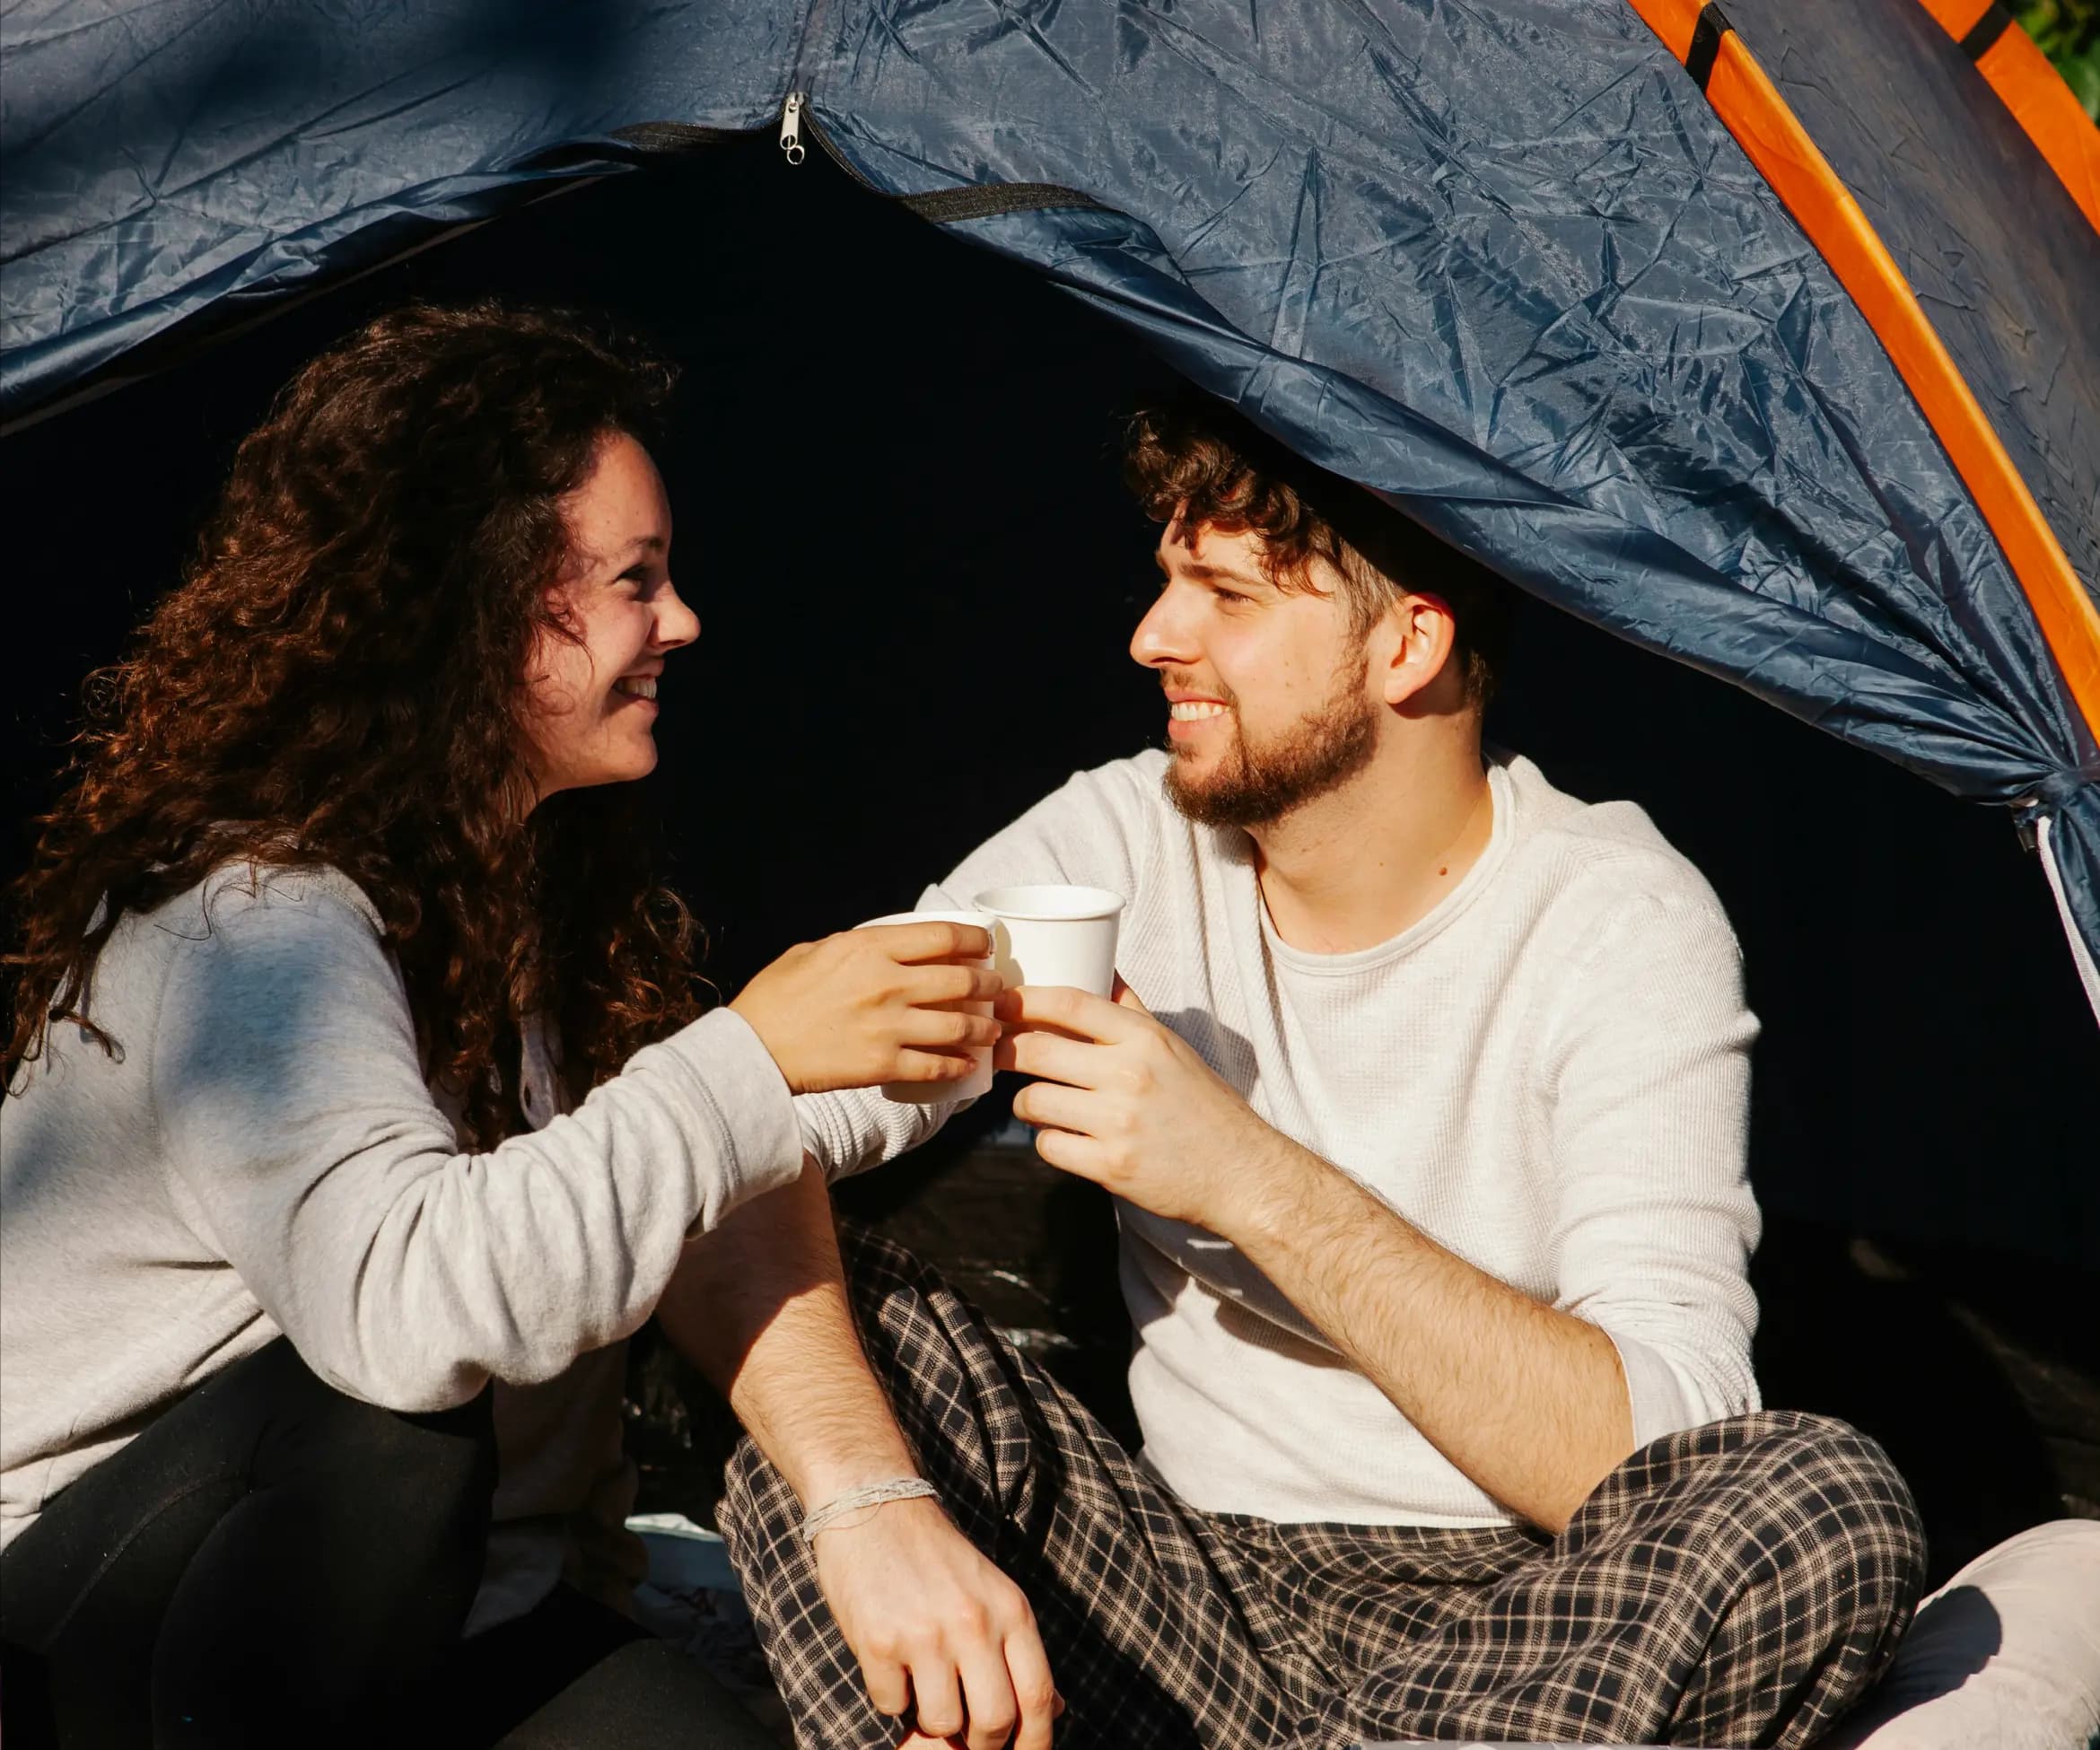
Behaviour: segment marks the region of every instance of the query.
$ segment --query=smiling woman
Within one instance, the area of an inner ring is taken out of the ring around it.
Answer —
[[[528,669],[529,760],[537,795],[644,777],[657,764],[653,735],[660,678],[667,656],[697,638],[700,622],[670,582],[669,567],[671,518],[662,482],[647,451],[634,436],[619,431],[604,438],[588,478],[562,503],[575,546],[570,577],[556,593],[556,622],[542,635]]]
[[[638,1571],[619,1414],[623,1340],[649,1317],[696,1236],[803,1169],[794,1093],[964,1077],[997,1025],[949,1006],[993,995],[984,932],[942,922],[851,932],[789,951],[720,1011],[700,1014],[688,915],[607,801],[655,766],[659,678],[700,626],[671,582],[669,504],[646,445],[672,382],[666,364],[570,317],[489,304],[408,308],[373,321],[300,372],[241,447],[188,573],[92,694],[96,712],[20,891],[7,1121],[0,1129],[0,1632],[11,1723],[40,1693],[67,1743],[337,1743],[389,1731],[422,1743],[488,1744],[588,1674],[625,1746],[707,1737],[733,1750],[753,1728],[695,1667],[640,1640],[621,1609]]]
[[[540,797],[649,769],[597,770],[610,751],[593,748],[606,684],[634,664],[644,610],[617,603],[640,586],[606,576],[606,545],[670,530],[647,451],[676,377],[664,361],[559,317],[483,304],[456,311],[417,306],[376,320],[302,370],[241,449],[183,586],[161,601],[128,659],[97,678],[73,786],[47,821],[20,899],[22,980],[8,1058],[37,1053],[52,1011],[81,1015],[96,958],[127,911],[149,911],[233,858],[328,865],[353,879],[376,910],[407,983],[433,1074],[455,1089],[468,1134],[494,1142],[518,1101],[512,1011],[575,998],[559,1018],[570,1062],[590,1085],[681,1012],[691,935],[682,906],[647,872],[643,835],[607,827],[612,797],[535,810]],[[556,959],[592,969],[564,993],[546,984]],[[628,616],[627,649],[591,642]]]

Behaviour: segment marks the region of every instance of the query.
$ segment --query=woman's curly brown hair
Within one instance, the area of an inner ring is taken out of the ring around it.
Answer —
[[[676,375],[669,364],[566,315],[482,302],[457,309],[416,304],[375,319],[301,371],[243,443],[181,585],[159,604],[125,661],[90,678],[79,748],[13,906],[19,932],[7,1077],[44,1051],[51,1020],[65,1018],[111,1049],[91,1017],[95,962],[123,913],[148,911],[229,862],[336,867],[371,897],[403,973],[430,1077],[458,1091],[473,1142],[486,1148],[516,1127],[520,1019],[538,1009],[556,1019],[577,1091],[615,1072],[639,1046],[696,1013],[693,923],[681,902],[647,871],[641,835],[606,818],[629,805],[608,791],[573,791],[524,807],[524,673],[538,638],[573,636],[548,592],[566,577],[572,549],[559,500],[582,484],[608,434],[653,435]]]
[[[1507,587],[1492,572],[1354,485],[1306,462],[1225,407],[1192,394],[1134,413],[1126,427],[1124,478],[1148,515],[1164,523],[1180,514],[1190,527],[1206,523],[1228,533],[1251,532],[1261,538],[1264,570],[1280,591],[1313,590],[1309,562],[1323,558],[1339,572],[1352,631],[1361,637],[1378,620],[1398,590],[1439,597],[1449,606],[1456,626],[1455,652],[1467,703],[1485,705],[1509,643],[1510,606]]]

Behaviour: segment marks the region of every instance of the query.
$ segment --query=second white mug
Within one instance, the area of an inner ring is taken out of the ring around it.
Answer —
[[[1113,993],[1120,914],[1126,902],[1122,895],[1090,887],[1043,884],[995,888],[976,895],[976,906],[996,920],[993,965],[1009,990],[1021,984],[1075,987],[1105,997]]]

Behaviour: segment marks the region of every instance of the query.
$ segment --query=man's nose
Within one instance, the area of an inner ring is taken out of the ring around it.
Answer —
[[[1195,658],[1193,638],[1177,608],[1175,590],[1170,586],[1157,598],[1134,631],[1129,650],[1133,661],[1147,668],[1171,665],[1192,666]]]

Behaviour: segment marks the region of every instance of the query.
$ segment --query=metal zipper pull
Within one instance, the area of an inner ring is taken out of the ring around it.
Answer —
[[[790,165],[798,165],[803,162],[806,153],[801,138],[801,114],[807,95],[800,92],[791,92],[785,99],[779,140],[781,148]]]

